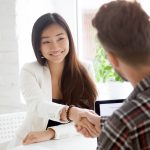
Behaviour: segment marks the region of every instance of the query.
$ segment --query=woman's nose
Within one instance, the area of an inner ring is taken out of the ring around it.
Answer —
[[[57,43],[58,42],[52,42],[51,45],[50,49],[51,48],[53,50],[57,50],[59,47]]]

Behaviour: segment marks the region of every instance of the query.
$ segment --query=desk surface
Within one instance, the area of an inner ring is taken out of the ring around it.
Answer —
[[[64,139],[56,140],[52,140],[44,142],[33,144],[23,146],[25,145],[22,145],[12,149],[13,150],[96,150],[97,143],[97,139],[95,137],[94,139],[90,138],[86,138],[82,136],[75,136],[73,137]]]

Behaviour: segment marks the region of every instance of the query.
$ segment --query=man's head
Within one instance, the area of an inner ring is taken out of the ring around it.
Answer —
[[[141,67],[141,66],[150,64],[150,21],[149,17],[146,13],[141,7],[139,3],[120,0],[116,1],[113,1],[105,4],[100,8],[92,22],[94,27],[98,30],[97,31],[98,38],[103,46],[107,53],[110,54],[117,56],[120,60],[124,62],[124,63],[133,67]]]

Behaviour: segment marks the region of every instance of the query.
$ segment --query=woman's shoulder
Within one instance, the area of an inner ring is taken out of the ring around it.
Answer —
[[[43,66],[36,61],[33,62],[25,63],[22,68],[22,70],[38,70],[43,69],[44,66]]]
[[[47,67],[45,66],[43,66],[36,61],[32,62],[26,63],[22,66],[21,71],[21,72],[25,72],[38,73],[42,73],[43,72],[43,68]]]
[[[36,61],[32,62],[29,62],[24,64],[22,68],[31,68],[34,67],[32,68],[39,67],[43,67]]]

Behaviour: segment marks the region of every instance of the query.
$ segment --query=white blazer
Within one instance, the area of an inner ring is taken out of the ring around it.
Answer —
[[[23,139],[29,132],[34,131],[42,131],[46,130],[47,124],[49,119],[56,121],[60,121],[60,113],[62,109],[64,106],[60,104],[53,103],[52,100],[52,90],[51,75],[48,66],[42,66],[37,62],[31,62],[33,63],[28,63],[24,65],[21,71],[20,76],[20,86],[22,93],[27,105],[27,113],[26,118],[23,123],[16,135],[15,143],[17,143],[15,145],[21,144],[21,143]],[[76,131],[73,123],[70,123],[66,124],[50,127],[55,130],[55,139],[58,139],[68,137],[78,133]],[[82,63],[86,68],[92,77],[92,75],[93,71],[91,65],[86,63]]]

